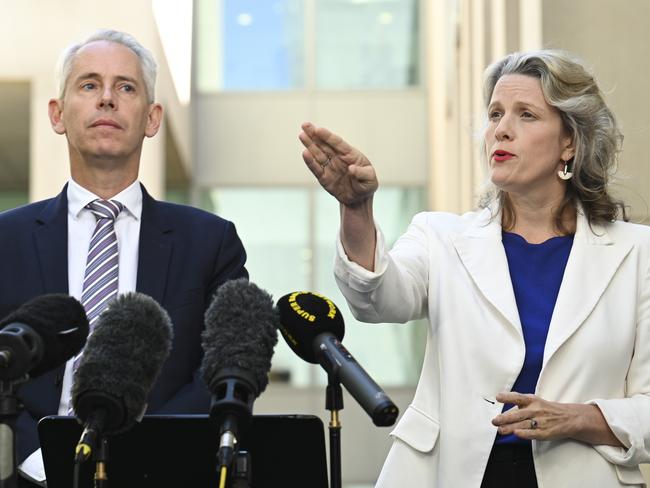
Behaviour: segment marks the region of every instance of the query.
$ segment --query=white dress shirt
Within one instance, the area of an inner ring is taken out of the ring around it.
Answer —
[[[96,218],[85,206],[99,197],[77,184],[74,180],[70,180],[67,187],[68,207],[68,294],[81,301],[88,249],[92,235],[96,225]],[[142,192],[140,182],[136,181],[110,200],[116,200],[123,204],[124,208],[115,221],[115,230],[118,242],[119,264],[118,294],[136,290],[139,236],[142,208]],[[67,361],[62,387],[62,391],[59,408],[58,415],[67,415],[69,410],[73,359]]]

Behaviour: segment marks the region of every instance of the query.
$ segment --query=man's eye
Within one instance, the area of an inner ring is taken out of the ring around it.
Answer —
[[[127,92],[133,92],[135,91],[135,87],[131,85],[126,84],[121,86],[121,90]]]
[[[493,111],[489,113],[489,118],[490,120],[494,120],[500,118],[502,114],[500,114],[502,113],[497,111]]]
[[[83,84],[82,87],[83,90],[90,90],[94,89],[96,85],[93,83],[89,82]]]

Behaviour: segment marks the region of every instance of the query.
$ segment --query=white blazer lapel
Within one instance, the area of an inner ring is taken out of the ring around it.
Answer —
[[[596,305],[623,260],[633,247],[630,242],[614,242],[603,226],[593,225],[591,229],[585,216],[579,210],[578,215],[576,233],[553,313],[545,346],[543,366],[545,366],[553,355],[560,347],[583,323]]]
[[[500,214],[491,218],[491,209],[485,209],[479,216],[473,225],[461,234],[452,235],[451,240],[464,266],[479,290],[516,331],[524,339],[506,257],[502,242],[500,219]]]

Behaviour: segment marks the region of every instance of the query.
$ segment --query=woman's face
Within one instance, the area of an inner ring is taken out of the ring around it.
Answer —
[[[548,104],[543,95],[539,78],[517,74],[509,74],[501,77],[496,84],[488,108],[488,124],[485,134],[485,144],[491,181],[499,188],[511,194],[543,200],[563,198],[566,183],[558,177],[557,172],[564,167],[564,162],[574,156],[571,137],[566,133],[558,110]]]

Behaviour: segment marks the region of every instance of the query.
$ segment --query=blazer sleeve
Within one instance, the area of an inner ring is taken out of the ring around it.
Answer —
[[[650,258],[642,280],[639,296],[638,316],[634,352],[627,375],[626,388],[627,398],[619,399],[596,399],[589,402],[598,406],[609,426],[618,439],[625,445],[626,449],[609,446],[595,446],[596,450],[604,457],[612,463],[630,467],[650,462],[650,393]]]
[[[342,293],[346,299],[355,318],[364,322],[377,323],[381,322],[402,323],[412,320],[422,318],[426,315],[430,265],[429,244],[426,215],[418,214],[414,218],[405,234],[400,237],[389,253],[386,248],[385,238],[379,226],[375,223],[377,231],[375,257],[375,271],[371,272],[348,259],[341,243],[340,234],[337,238],[337,250],[334,266],[335,279]]]

